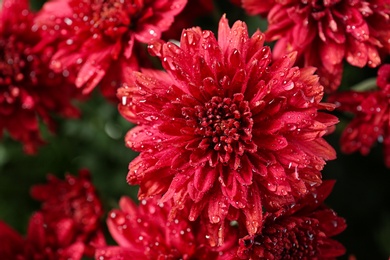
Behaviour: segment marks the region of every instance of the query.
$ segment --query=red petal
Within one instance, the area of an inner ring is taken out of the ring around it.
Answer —
[[[263,214],[262,207],[261,197],[260,193],[258,189],[252,186],[250,187],[248,194],[248,200],[247,207],[243,209],[243,211],[246,217],[246,222],[245,222],[249,235],[254,235],[260,228],[262,224],[262,218]]]
[[[359,67],[364,67],[366,64],[368,60],[367,49],[366,43],[364,42],[359,42],[353,39],[348,39],[348,47],[346,51],[346,59],[351,65]]]

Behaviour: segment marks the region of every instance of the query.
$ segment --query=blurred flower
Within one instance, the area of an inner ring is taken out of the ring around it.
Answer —
[[[329,97],[328,101],[337,103],[337,109],[341,111],[352,112],[355,116],[349,124],[343,131],[341,138],[341,148],[344,153],[352,153],[358,151],[363,155],[369,154],[372,146],[378,141],[383,142],[384,157],[386,166],[390,168],[390,64],[384,64],[378,69],[377,85],[379,89],[375,90],[362,92],[354,91],[348,91],[336,93]]]
[[[240,240],[240,245],[238,251],[238,258],[243,259],[327,259],[335,259],[345,253],[344,247],[338,242],[329,238],[340,233],[346,228],[345,220],[337,215],[334,211],[323,205],[324,200],[332,190],[334,183],[333,181],[325,181],[317,190],[312,192],[303,199],[297,204],[293,204],[289,209],[282,209],[275,213],[265,214],[264,223],[262,229],[255,236],[247,236]]]
[[[250,234],[254,234],[260,226],[263,208],[273,210],[307,193],[307,187],[321,184],[321,170],[327,160],[335,158],[335,151],[322,137],[337,121],[336,117],[317,110],[321,109],[333,109],[333,105],[320,102],[323,96],[323,89],[314,73],[315,69],[292,67],[296,56],[291,54],[275,61],[271,65],[270,48],[263,46],[264,36],[259,30],[249,39],[246,24],[238,20],[231,29],[224,16],[220,21],[218,42],[212,32],[194,28],[183,31],[179,47],[172,43],[155,42],[149,46],[151,53],[159,57],[167,72],[147,70],[134,73],[127,87],[119,88],[118,96],[123,100],[119,108],[123,116],[138,125],[127,133],[126,140],[127,146],[142,153],[129,165],[128,183],[140,185],[139,197],[143,198],[164,193],[163,201],[174,198],[173,212],[184,207],[184,203],[191,201],[189,219],[194,220],[203,211],[214,225],[216,233],[225,219],[236,219],[239,213],[245,214],[247,227]]]
[[[69,101],[76,95],[74,87],[66,81],[66,71],[62,74],[56,74],[48,68],[53,49],[44,48],[38,54],[32,51],[33,46],[39,42],[40,38],[38,33],[32,30],[34,15],[29,9],[29,2],[25,0],[4,0],[0,15],[0,121],[0,139],[4,131],[8,132],[12,138],[23,143],[25,152],[30,153],[35,153],[38,146],[43,144],[39,128],[39,124],[42,120],[50,129],[54,130],[53,114],[58,114],[65,117],[78,117],[79,111]]]
[[[41,213],[37,212],[31,217],[26,238],[24,238],[19,234],[4,223],[0,221],[0,254],[2,259],[11,260],[18,260],[41,259],[50,260],[67,259],[80,260],[83,254],[84,246],[81,242],[76,242],[72,244],[68,243],[68,241],[61,240],[61,248],[58,248],[58,242],[61,238],[61,235],[66,234],[69,230],[64,226],[58,225],[55,230],[48,229]]]
[[[62,246],[63,243],[80,242],[85,248],[84,253],[88,256],[93,256],[95,246],[104,244],[105,242],[100,225],[100,219],[104,213],[102,207],[100,200],[90,179],[90,173],[86,170],[81,170],[78,177],[67,175],[65,180],[61,180],[53,176],[49,175],[47,184],[36,185],[32,187],[31,192],[32,197],[42,203],[40,213],[46,226],[49,231],[60,229],[56,234],[59,240],[55,242]]]
[[[43,202],[41,210],[33,214],[30,220],[26,238],[22,238],[18,233],[13,230],[4,223],[0,221],[0,254],[3,259],[16,259],[20,260],[37,259],[55,260],[62,259],[67,259],[80,260],[84,256],[92,257],[95,251],[95,247],[105,245],[105,241],[99,224],[99,220],[103,213],[101,204],[96,194],[95,189],[90,181],[89,173],[85,170],[79,172],[79,178],[68,175],[64,181],[59,180],[53,176],[49,176],[49,184],[43,185],[37,185],[32,188],[32,196],[39,201]]]
[[[121,208],[110,211],[107,221],[107,225],[112,236],[119,246],[108,246],[97,249],[95,259],[152,259],[219,259],[229,259],[229,255],[225,254],[238,240],[235,228],[230,226],[226,223],[227,227],[226,232],[229,232],[227,240],[223,246],[217,248],[210,247],[208,241],[208,237],[205,229],[199,221],[192,222],[188,221],[187,216],[183,214],[179,215],[173,220],[169,221],[170,202],[161,203],[155,198],[148,200],[142,200],[138,207],[130,198],[122,197],[119,203]]]
[[[98,0],[60,0],[46,2],[36,20],[37,25],[43,30],[43,39],[40,45],[53,44],[58,48],[52,59],[51,67],[57,71],[69,70],[77,72],[76,85],[83,88],[83,93],[88,94],[101,82],[103,95],[114,100],[117,87],[121,84],[123,73],[130,69],[138,70],[139,66],[143,61],[138,59],[140,47],[139,45],[161,37],[162,32],[168,29],[174,20],[174,16],[184,8],[187,0],[123,0],[119,1],[113,0],[106,1]]]
[[[340,84],[343,68],[343,59],[354,66],[362,67],[366,65],[373,67],[378,66],[381,62],[380,54],[390,54],[390,10],[388,0],[358,0],[346,1],[334,0],[330,1],[300,0],[277,1],[271,0],[263,1],[251,0],[243,0],[243,7],[251,14],[268,14],[267,18],[269,25],[266,35],[269,40],[277,40],[273,54],[279,58],[287,52],[298,51],[298,61],[305,66],[316,66],[322,82],[328,92],[336,90]]]

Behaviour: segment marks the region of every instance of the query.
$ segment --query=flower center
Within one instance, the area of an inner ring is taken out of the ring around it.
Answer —
[[[239,93],[233,96],[233,98],[224,98],[217,96],[215,96],[203,106],[197,106],[195,107],[198,124],[194,134],[204,137],[199,146],[199,148],[206,150],[210,148],[220,154],[220,161],[227,162],[230,158],[230,154],[235,153],[241,156],[249,146],[253,149],[254,144],[252,144],[252,132],[253,121],[248,102],[244,100],[243,94]]]
[[[89,0],[79,1],[73,0],[70,4],[76,15],[66,21],[68,25],[76,26],[79,23],[85,23],[90,29],[95,38],[96,37],[103,35],[116,41],[119,38],[131,28],[134,23],[134,20],[138,19],[139,14],[142,10],[143,6],[136,2],[140,1],[126,0]]]
[[[124,0],[119,1],[109,0],[104,1],[98,0],[92,5],[93,15],[93,20],[92,18],[93,27],[101,33],[113,38],[120,36],[130,28],[131,24],[131,20],[134,15],[138,10],[138,6],[129,3],[127,9],[125,6]]]

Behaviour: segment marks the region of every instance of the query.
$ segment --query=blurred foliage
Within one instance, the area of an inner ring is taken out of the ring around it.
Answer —
[[[136,198],[137,188],[129,186],[126,182],[128,163],[137,155],[125,146],[123,140],[127,130],[131,128],[131,124],[120,116],[115,105],[107,102],[104,98],[96,94],[89,100],[79,105],[82,115],[81,119],[65,120],[58,120],[58,129],[55,135],[46,133],[44,137],[48,144],[40,148],[38,154],[33,156],[24,155],[20,144],[8,139],[4,140],[0,145],[0,218],[23,233],[24,233],[29,215],[40,206],[29,197],[29,190],[32,185],[46,182],[46,174],[50,173],[63,179],[65,173],[77,174],[79,169],[86,168],[90,170],[95,184],[103,200],[107,210],[116,207],[120,196],[127,195]]]
[[[115,104],[109,103],[96,93],[88,101],[79,104],[82,115],[81,119],[69,120],[58,119],[58,129],[56,135],[44,133],[48,144],[42,147],[37,155],[33,156],[24,155],[21,145],[7,138],[2,139],[0,146],[0,219],[8,223],[24,235],[30,214],[39,208],[39,204],[30,198],[29,190],[32,185],[45,182],[47,172],[62,178],[66,172],[76,174],[80,168],[87,168],[91,171],[94,182],[104,202],[106,210],[116,207],[120,196],[127,195],[136,200],[137,188],[129,186],[126,182],[128,163],[137,155],[124,145],[124,136],[132,125],[120,116]],[[346,259],[352,254],[359,259],[387,259],[390,254],[390,171],[384,166],[381,144],[377,145],[368,156],[364,157],[358,154],[346,155],[342,154],[339,149],[340,134],[350,118],[346,115],[338,114],[340,121],[336,131],[326,138],[338,152],[338,158],[328,163],[323,172],[324,179],[337,179],[334,190],[327,201],[328,205],[347,220],[348,228],[336,238],[346,246],[347,254],[340,259]],[[213,17],[197,21],[205,29],[216,31],[217,22],[222,14],[226,13],[230,23],[238,19],[245,20],[251,34],[258,28],[264,31],[267,25],[265,20],[258,17],[248,17],[240,8],[234,7],[227,1],[216,1],[218,9]],[[341,89],[345,90],[365,79],[376,76],[376,69],[361,69],[346,65]],[[33,8],[38,10],[44,1],[40,0],[32,3]]]

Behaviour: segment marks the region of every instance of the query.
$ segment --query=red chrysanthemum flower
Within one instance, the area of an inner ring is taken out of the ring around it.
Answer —
[[[330,238],[340,233],[346,228],[345,220],[337,215],[334,211],[323,205],[324,200],[332,190],[334,183],[333,181],[325,181],[318,189],[308,195],[297,204],[293,204],[289,209],[282,209],[277,212],[265,215],[263,227],[258,234],[240,239],[240,244],[238,251],[238,259],[326,259],[330,260],[342,255],[345,253],[345,248],[338,242]]]
[[[54,131],[54,122],[51,114],[56,113],[66,117],[77,117],[79,113],[70,102],[71,98],[75,96],[75,91],[73,86],[66,82],[66,77],[56,74],[48,68],[53,49],[45,48],[39,54],[32,51],[33,46],[39,42],[40,38],[38,32],[32,30],[34,15],[29,9],[29,2],[25,0],[4,0],[0,15],[0,139],[4,131],[8,132],[12,138],[23,143],[26,153],[35,153],[38,146],[43,144],[39,128],[39,122],[42,121]]]
[[[48,184],[36,185],[32,187],[31,192],[32,197],[37,200],[42,202],[41,213],[48,230],[56,230],[61,226],[61,234],[54,233],[58,235],[60,240],[55,242],[58,246],[64,243],[75,242],[79,242],[85,245],[84,254],[88,256],[93,256],[94,252],[94,247],[98,245],[100,246],[105,243],[100,224],[100,219],[104,213],[102,207],[101,203],[97,195],[96,190],[91,181],[89,172],[86,170],[81,170],[78,177],[67,175],[65,180],[58,179],[54,176],[48,175]]]
[[[266,35],[268,40],[277,40],[274,51],[275,57],[280,57],[289,51],[298,51],[298,61],[305,66],[316,66],[322,83],[329,92],[337,89],[340,84],[343,68],[344,57],[347,62],[354,66],[362,67],[366,65],[376,68],[381,62],[381,53],[390,54],[390,10],[388,0],[341,0],[321,1],[293,0],[281,1],[269,0],[265,1],[249,0],[243,0],[243,7],[251,14],[268,14],[267,18],[269,25]]]
[[[62,259],[67,259],[80,260],[84,256],[92,257],[95,252],[95,247],[105,246],[105,242],[99,221],[103,213],[101,204],[98,198],[94,187],[90,181],[89,173],[84,169],[78,178],[68,175],[65,182],[49,175],[49,184],[41,185],[37,185],[32,188],[32,197],[42,202],[42,206],[41,210],[33,214],[30,220],[26,237],[25,239],[0,220],[0,254],[3,259],[16,259],[20,260],[37,259],[55,260]]]
[[[381,66],[378,72],[377,82],[378,90],[362,92],[354,91],[348,91],[336,93],[329,97],[329,101],[337,103],[337,109],[341,111],[352,112],[355,116],[343,132],[341,138],[341,148],[344,153],[352,153],[358,151],[363,155],[367,155],[370,151],[373,145],[378,141],[383,142],[384,157],[386,166],[390,168],[390,64],[386,64]]]
[[[87,248],[83,241],[75,239],[73,223],[71,221],[64,219],[55,223],[46,220],[43,212],[37,212],[31,217],[25,242],[24,251],[24,258],[20,259],[46,259],[51,260],[64,259],[81,260]]]
[[[50,260],[67,259],[78,260],[82,259],[84,248],[84,244],[79,241],[73,241],[66,239],[71,233],[68,223],[64,222],[54,226],[48,227],[47,222],[45,221],[42,213],[36,212],[30,219],[26,238],[24,238],[19,234],[4,223],[0,221],[0,255],[2,259],[11,260],[20,260],[41,259]]]
[[[192,222],[188,221],[187,215],[182,214],[177,216],[174,220],[169,221],[169,214],[171,206],[171,202],[159,203],[156,198],[148,200],[142,200],[138,207],[130,198],[122,197],[119,203],[121,208],[110,211],[107,221],[107,225],[112,236],[119,246],[108,246],[97,249],[95,259],[152,259],[229,259],[229,251],[233,246],[237,246],[237,228],[225,223],[227,227],[225,230],[227,238],[223,246],[217,248],[210,247],[206,230],[204,226],[198,221]]]
[[[151,52],[160,58],[167,72],[146,70],[134,73],[134,83],[119,89],[118,96],[123,100],[119,108],[123,116],[138,124],[126,136],[126,146],[142,153],[129,165],[128,183],[140,185],[139,198],[165,193],[163,201],[174,198],[173,213],[188,201],[192,202],[189,218],[194,221],[203,210],[212,224],[220,225],[226,218],[234,220],[239,212],[245,213],[248,231],[253,235],[260,226],[263,207],[269,211],[306,194],[308,187],[321,183],[321,170],[327,160],[335,158],[335,151],[322,137],[337,122],[337,118],[317,110],[334,108],[331,104],[321,103],[323,89],[314,73],[315,69],[293,67],[296,55],[292,54],[271,63],[270,47],[263,47],[264,35],[258,31],[250,38],[245,23],[238,21],[230,28],[225,17],[220,20],[218,41],[212,32],[194,28],[183,31],[179,47],[172,43],[156,42],[149,46]]]
[[[147,43],[152,40],[160,38],[163,31],[167,30],[174,20],[174,16],[184,8],[187,0],[124,0],[120,1],[112,0],[108,1],[96,0],[60,0],[56,1],[49,1],[45,3],[40,14],[35,21],[43,31],[44,39],[40,45],[53,44],[58,48],[52,59],[52,68],[57,71],[62,71],[66,69],[72,71],[77,71],[76,85],[83,88],[83,93],[87,94],[101,82],[104,95],[110,98],[115,98],[116,89],[121,83],[123,74],[128,68],[138,70],[140,62],[137,57],[140,47],[140,43]]]

